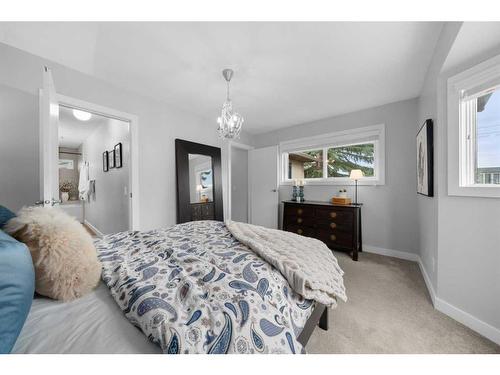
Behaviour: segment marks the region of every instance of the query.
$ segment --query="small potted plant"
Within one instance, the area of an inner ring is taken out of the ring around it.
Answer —
[[[73,190],[74,189],[74,185],[72,182],[68,181],[65,181],[60,184],[59,189],[61,193],[61,198],[62,202],[67,202],[69,199],[69,192]]]
[[[340,189],[339,192],[339,197],[343,198],[347,198],[347,190],[345,189]]]

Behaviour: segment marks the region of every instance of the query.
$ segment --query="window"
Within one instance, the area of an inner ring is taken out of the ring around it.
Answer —
[[[360,168],[365,176],[360,183],[369,184],[384,184],[384,146],[385,128],[383,124],[376,126],[356,129],[328,134],[323,136],[300,139],[281,143],[280,148],[282,164],[282,173],[281,184],[288,184],[297,179],[305,179],[308,184],[348,184],[351,170]]]
[[[479,184],[500,184],[500,90],[495,90],[484,94],[473,100],[475,105],[476,119],[476,125],[474,131],[474,138],[475,159],[473,175],[474,175],[474,183]]]
[[[494,197],[500,197],[500,56],[470,69],[448,80],[448,191],[450,195],[460,195]]]
[[[59,169],[68,169],[73,170],[74,168],[74,161],[70,159],[59,159]]]
[[[323,178],[323,149],[318,150],[300,151],[292,152],[288,153],[289,173],[287,178],[293,180],[296,179],[306,179]]]
[[[349,177],[351,169],[361,169],[365,177],[374,177],[374,159],[375,145],[372,141],[371,143],[366,143],[328,148],[328,167],[327,172],[329,178],[334,177]]]

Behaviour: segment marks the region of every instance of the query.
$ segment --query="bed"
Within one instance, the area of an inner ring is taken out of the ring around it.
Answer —
[[[135,231],[112,234],[96,241],[99,258],[103,266],[102,283],[90,294],[68,304],[44,298],[36,298],[24,327],[14,348],[13,353],[162,353],[301,353],[317,324],[327,330],[327,309],[320,303],[306,299],[294,292],[282,274],[233,237],[221,221],[199,221],[176,225],[170,228],[144,232]]]

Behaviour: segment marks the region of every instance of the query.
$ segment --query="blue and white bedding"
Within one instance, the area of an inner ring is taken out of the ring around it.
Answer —
[[[132,231],[113,234],[96,241],[96,247],[103,266],[103,278],[115,300],[130,321],[139,328],[166,353],[299,353],[304,351],[297,338],[310,315],[315,304],[294,292],[280,272],[235,239],[222,222],[210,221],[198,221],[176,225],[170,228],[145,232]]]

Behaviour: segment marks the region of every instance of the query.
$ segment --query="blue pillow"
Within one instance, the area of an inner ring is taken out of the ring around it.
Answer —
[[[4,226],[7,221],[16,216],[14,213],[7,208],[1,205],[0,206],[0,229]]]
[[[29,312],[33,299],[35,284],[35,274],[31,256],[27,246],[16,240],[0,230],[0,354],[10,353],[20,333]]]

